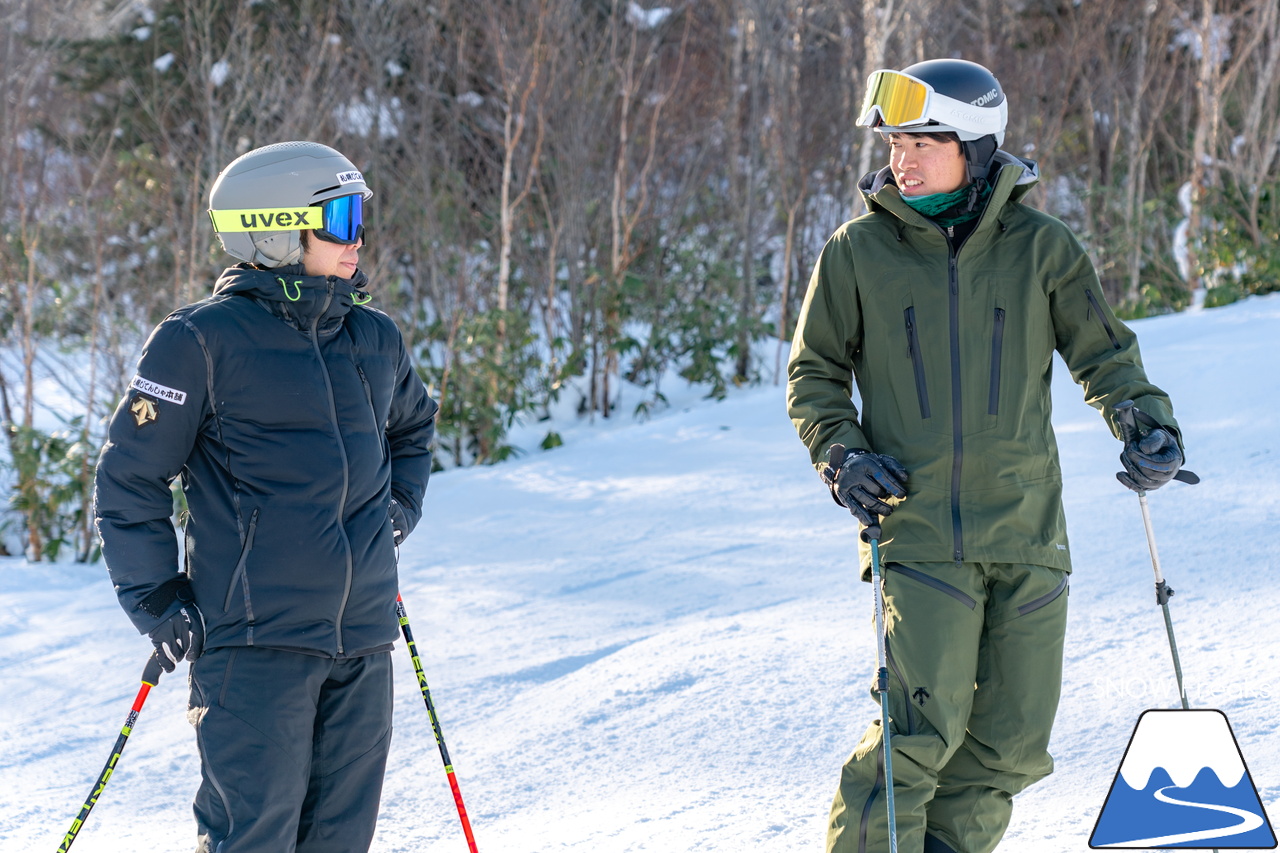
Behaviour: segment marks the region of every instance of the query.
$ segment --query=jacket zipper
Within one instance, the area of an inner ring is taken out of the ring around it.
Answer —
[[[345,579],[343,592],[335,621],[337,653],[343,655],[342,620],[350,594],[353,578],[353,562],[351,545],[344,526],[345,509],[349,488],[349,462],[342,437],[331,376],[318,342],[318,324],[333,299],[334,279],[331,275],[327,280],[328,286],[324,303],[313,319],[310,332],[313,348],[320,362],[321,373],[327,389],[332,423],[342,465],[343,482],[337,517],[337,526],[345,548]]]
[[[962,524],[960,509],[960,486],[963,456],[962,428],[963,424],[963,410],[961,393],[960,310],[957,250],[948,241],[949,251],[948,265],[949,281],[950,344],[951,362],[953,439],[953,459],[951,492],[953,535],[953,558],[957,565],[963,561],[963,547]]]
[[[988,408],[988,415],[998,415],[999,396],[1002,356],[1002,342],[1005,319],[1005,309],[997,307],[994,311],[994,321],[992,341],[991,375]]]
[[[920,411],[922,419],[929,419],[931,415],[927,392],[926,380],[922,355],[919,346],[914,314],[914,306],[906,307],[904,312],[906,329],[908,341],[908,353],[912,363]]]
[[[1088,313],[1096,312],[1100,322],[1105,330],[1114,349],[1118,350],[1122,348],[1115,333],[1092,290],[1087,288],[1085,294],[1090,307],[1085,320],[1088,320]]]

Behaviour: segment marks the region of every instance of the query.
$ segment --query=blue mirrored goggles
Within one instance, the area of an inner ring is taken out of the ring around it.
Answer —
[[[322,225],[312,231],[318,239],[328,242],[345,245],[354,245],[365,241],[365,229],[363,223],[363,197],[360,193],[331,199],[323,202],[319,205],[322,211]]]

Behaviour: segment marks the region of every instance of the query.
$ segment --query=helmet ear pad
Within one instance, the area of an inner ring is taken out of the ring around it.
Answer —
[[[966,160],[967,172],[970,183],[988,179],[990,171],[998,146],[996,136],[990,134],[974,140],[960,142],[961,150]]]
[[[267,233],[251,233],[254,251],[253,262],[271,268],[299,263],[303,254],[299,230]]]
[[[224,232],[216,234],[225,251],[240,260],[268,268],[274,268],[299,263],[302,255],[302,246],[299,231],[280,231],[278,232]]]

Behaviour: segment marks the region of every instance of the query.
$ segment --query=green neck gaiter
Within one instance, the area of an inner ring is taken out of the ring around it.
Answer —
[[[980,215],[992,191],[991,185],[985,181],[981,181],[977,203],[969,210],[969,197],[973,185],[967,184],[950,193],[937,193],[920,196],[901,195],[903,201],[918,212],[945,227],[953,226],[973,219]]]

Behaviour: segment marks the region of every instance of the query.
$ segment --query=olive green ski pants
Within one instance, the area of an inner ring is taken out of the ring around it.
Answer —
[[[1067,601],[1067,572],[1042,566],[994,563],[888,563],[883,573],[889,674],[892,763],[899,853],[949,849],[959,853],[987,853],[995,849],[1009,824],[1013,795],[1053,772],[1053,762],[1047,748],[1060,694]],[[885,853],[889,850],[880,719],[872,723],[844,767],[831,812],[827,843],[827,853]]]

